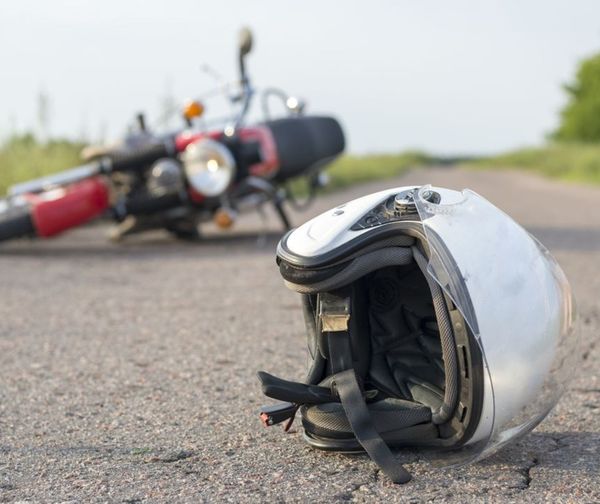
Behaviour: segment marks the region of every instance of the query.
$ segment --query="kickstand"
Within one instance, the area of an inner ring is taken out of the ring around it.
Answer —
[[[284,227],[285,231],[289,231],[291,228],[291,224],[287,213],[283,207],[283,203],[284,201],[282,197],[276,196],[272,201],[275,209]]]
[[[258,234],[257,239],[257,247],[262,248],[266,247],[268,232],[269,231],[268,224],[268,217],[263,205],[257,206],[257,211],[260,217],[262,225],[262,231]]]

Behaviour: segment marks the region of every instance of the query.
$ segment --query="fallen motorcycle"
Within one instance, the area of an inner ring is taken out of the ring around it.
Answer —
[[[245,58],[252,48],[252,38],[249,30],[243,30],[239,43],[240,92],[231,98],[239,109],[222,128],[201,130],[190,128],[171,134],[159,135],[145,132],[124,146],[95,151],[86,164],[57,174],[12,186],[4,200],[0,200],[0,241],[27,236],[47,238],[83,224],[100,215],[107,215],[119,224],[113,236],[118,239],[135,232],[162,228],[183,239],[199,238],[199,225],[211,220],[223,228],[230,227],[240,213],[260,209],[266,204],[272,204],[286,229],[291,226],[283,203],[296,203],[288,184],[292,179],[304,178],[308,180],[309,203],[322,182],[322,169],[343,151],[345,144],[344,134],[338,121],[331,117],[303,115],[304,104],[278,90],[268,89],[262,93],[263,109],[268,110],[268,101],[274,96],[284,99],[287,116],[247,126],[245,120],[255,92],[245,69]],[[186,109],[187,126],[192,126],[192,119],[203,111],[197,101]]]

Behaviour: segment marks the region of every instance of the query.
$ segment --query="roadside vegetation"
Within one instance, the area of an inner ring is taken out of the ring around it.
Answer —
[[[0,195],[5,194],[8,187],[13,184],[53,173],[81,164],[79,153],[82,147],[82,143],[55,139],[43,144],[37,141],[33,135],[27,134],[8,139],[0,148]]]
[[[495,156],[464,161],[439,159],[418,151],[411,151],[386,155],[343,156],[327,169],[330,180],[327,190],[331,191],[354,184],[397,176],[411,168],[435,164],[454,164],[477,169],[520,169],[570,181],[600,184],[600,53],[581,62],[573,82],[564,86],[568,101],[561,114],[557,128],[549,137],[549,143],[543,146],[521,149]],[[11,137],[0,146],[0,196],[12,184],[49,174],[80,164],[79,154],[84,144],[68,140],[56,139],[40,144],[32,134]],[[301,193],[303,187],[299,181],[296,185]]]
[[[554,178],[570,181],[586,183],[600,184],[600,144],[580,143],[554,143],[549,145],[535,148],[524,148],[492,157],[476,159],[461,164],[461,166],[478,169],[514,169],[530,171]]]
[[[540,147],[522,149],[468,163],[465,165],[477,168],[504,168],[521,169],[540,173],[549,176],[566,180],[588,183],[600,184],[600,53],[581,62],[573,82],[563,86],[568,98],[567,104],[562,110],[558,127],[551,133],[548,144]]]
[[[66,140],[52,140],[45,144],[38,143],[34,136],[30,134],[11,138],[0,147],[0,194],[5,194],[8,187],[13,184],[60,171],[81,164],[79,156],[83,144]],[[345,155],[332,164],[327,171],[329,178],[328,190],[335,190],[357,183],[397,176],[411,168],[430,164],[435,161],[423,152],[409,151],[392,155],[367,155],[361,156]]]
[[[524,170],[564,180],[586,183],[600,184],[600,144],[578,142],[560,143],[556,142],[542,147],[521,149],[496,156],[457,161],[460,166],[472,169],[511,169]],[[13,138],[0,147],[0,195],[5,194],[8,187],[13,184],[60,171],[81,164],[79,154],[84,144],[64,140],[53,140],[45,144],[39,144],[31,134]],[[324,191],[330,192],[352,185],[379,179],[393,178],[411,169],[440,164],[455,164],[455,161],[438,158],[419,151],[407,151],[399,154],[355,155],[344,155],[332,164],[326,171],[330,181]],[[294,192],[301,194],[307,190],[302,180],[293,184]]]
[[[332,191],[355,184],[380,179],[391,178],[399,175],[410,169],[434,164],[437,160],[422,152],[416,151],[407,151],[399,154],[381,155],[366,155],[362,156],[348,155],[342,156],[329,167],[326,172],[329,178],[328,191]]]
[[[568,97],[568,102],[561,112],[559,127],[550,135],[555,141],[596,143],[600,143],[600,53],[581,62],[573,82],[562,86]]]

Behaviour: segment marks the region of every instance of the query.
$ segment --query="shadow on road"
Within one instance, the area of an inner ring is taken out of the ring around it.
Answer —
[[[565,432],[534,432],[526,436],[516,444],[511,445],[479,463],[486,465],[506,464],[517,463],[525,458],[535,460],[535,466],[556,469],[583,472],[596,474],[598,470],[598,454],[596,450],[600,442],[600,433],[587,431],[569,431]]]
[[[76,240],[59,238],[55,240],[41,241],[21,241],[10,243],[0,246],[0,257],[39,258],[71,258],[86,257],[104,259],[131,257],[138,259],[151,258],[171,258],[195,256],[202,257],[221,257],[229,255],[270,252],[274,254],[278,242],[282,236],[281,232],[254,233],[250,232],[239,232],[234,234],[205,236],[200,241],[194,242],[182,241],[163,236],[133,237],[121,243],[113,243],[107,240],[96,239],[92,240],[85,240],[80,237]]]
[[[207,257],[269,251],[275,253],[276,245],[284,233],[277,231],[272,231],[260,233],[248,231],[240,231],[229,234],[208,234],[197,242],[180,241],[161,233],[152,233],[128,238],[123,243],[113,243],[101,236],[77,236],[69,235],[55,239],[30,241],[24,240],[0,244],[0,257],[46,258],[57,257],[89,257],[108,258],[130,256],[138,258],[150,258],[160,256],[167,258],[197,254]],[[551,251],[600,252],[600,230],[542,226],[526,228]]]
[[[535,227],[528,227],[527,230],[537,238],[550,250],[560,250],[582,252],[592,252],[600,250],[600,230],[596,229],[580,229],[560,227],[544,227],[539,226]]]

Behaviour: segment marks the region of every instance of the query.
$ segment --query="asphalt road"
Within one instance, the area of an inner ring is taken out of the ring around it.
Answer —
[[[323,210],[369,192],[391,186],[429,182],[454,188],[470,187],[489,198],[536,234],[553,252],[570,277],[578,302],[582,359],[575,379],[553,414],[530,435],[483,462],[458,469],[434,469],[411,453],[398,453],[415,477],[402,487],[389,483],[366,457],[320,453],[305,446],[298,428],[286,435],[278,427],[263,429],[256,414],[264,401],[254,373],[262,368],[291,379],[302,379],[305,369],[304,331],[298,296],[284,287],[274,261],[278,223],[271,217],[268,234],[258,241],[252,233],[265,230],[259,219],[248,218],[229,234],[214,233],[200,245],[176,242],[159,232],[118,245],[108,243],[100,226],[78,230],[53,241],[6,244],[0,250],[0,502],[176,502],[391,501],[414,502],[429,501],[600,502],[600,297],[600,190],[555,182],[515,173],[469,172],[446,168],[411,173],[398,179],[355,188],[323,197],[311,211],[293,218],[297,224]]]

